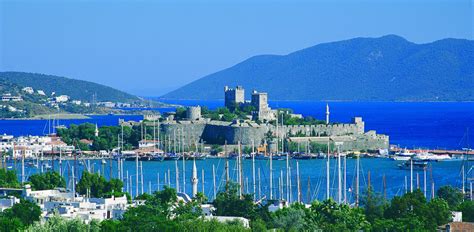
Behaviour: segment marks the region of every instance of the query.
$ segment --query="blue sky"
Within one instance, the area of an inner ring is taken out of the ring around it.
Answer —
[[[76,1],[0,0],[0,71],[24,71],[58,75],[100,83],[143,96],[158,96],[201,77],[238,63],[254,55],[267,54],[284,54],[321,43],[359,37],[377,37],[388,34],[396,34],[416,43],[424,43],[448,37],[473,39],[474,13],[472,0],[409,0],[323,1],[245,1],[130,1]]]

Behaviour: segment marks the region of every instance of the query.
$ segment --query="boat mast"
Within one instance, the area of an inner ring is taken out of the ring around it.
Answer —
[[[357,157],[356,166],[356,207],[360,206],[359,205],[359,176],[360,156],[358,153]]]
[[[290,196],[289,184],[290,180],[289,165],[289,155],[287,152],[286,157],[286,199],[289,200]],[[299,147],[299,144],[298,145]]]
[[[240,194],[241,200],[243,197],[244,188],[243,177],[242,158],[242,154],[241,143],[239,140],[238,143],[239,161],[239,178],[240,190]]]
[[[224,154],[226,158],[225,165],[226,184],[226,190],[228,190],[229,180],[229,163],[227,149],[227,141],[226,139],[224,146]]]
[[[201,173],[202,183],[202,192],[204,196],[205,194],[205,177],[204,168],[203,168]]]
[[[176,191],[179,192],[180,192],[180,184],[179,175],[178,160],[175,160],[175,175],[176,187]]]
[[[138,155],[138,151],[136,154],[136,181],[135,191],[136,195],[135,194],[136,198],[139,194],[139,170]]]
[[[72,168],[72,187],[73,197],[73,201],[75,198],[76,193],[75,186],[75,179],[74,166],[70,167]]]
[[[59,147],[59,173],[62,178],[62,147]]]
[[[279,192],[280,200],[283,200],[284,199],[283,194],[283,170],[280,170],[279,185]]]
[[[160,176],[158,171],[157,174],[157,191],[160,191]]]
[[[301,193],[300,182],[299,167],[299,163],[297,160],[296,164],[297,180],[297,202],[300,203],[301,203]]]
[[[253,151],[253,140],[252,143],[252,174],[253,184],[253,188],[254,202],[256,199],[256,184],[255,167],[255,153]]]
[[[426,183],[427,185],[426,172],[426,167],[424,167],[423,170],[424,186],[423,184],[424,188],[424,195],[426,199],[427,196],[427,188]]]
[[[466,180],[465,175],[465,165],[463,161],[462,168],[462,193],[464,197],[465,193],[465,178]]]
[[[143,163],[144,162],[140,161],[140,168],[141,184],[141,193],[144,194],[144,184],[143,169]]]
[[[416,176],[417,189],[420,189],[420,187],[419,174],[417,171]]]
[[[270,163],[269,172],[269,187],[270,189],[269,200],[272,200],[273,198],[272,190],[273,186],[273,180],[272,180],[273,178],[272,167],[273,169],[272,164],[272,152],[270,152],[270,156],[269,165]],[[265,154],[267,151],[267,145],[265,141]]]
[[[413,158],[410,158],[410,192],[413,192]]]
[[[185,166],[185,161],[184,148],[184,144],[181,146],[183,146],[183,150],[181,150],[182,159],[182,163],[183,185],[182,184],[183,193],[186,193],[186,183]],[[182,129],[181,131],[180,138],[182,138],[183,133]],[[179,133],[179,130],[178,131]]]
[[[344,203],[347,204],[347,176],[346,167],[347,169],[346,160],[346,154],[344,157],[343,164],[344,164],[343,171],[344,169],[343,178],[343,191],[344,191],[343,193]]]
[[[21,172],[21,183],[24,184],[25,180],[25,169],[24,165],[25,155],[25,150],[23,150],[22,154],[22,158],[21,165],[22,163]]]
[[[216,193],[217,195],[216,190],[216,185],[215,170],[215,166],[213,163],[212,167],[213,181],[213,199],[216,199]]]
[[[326,199],[330,199],[330,142],[331,138],[329,136],[328,138],[327,149],[327,153],[326,170]]]
[[[128,169],[126,172],[126,179],[127,177],[126,182],[126,191],[131,194],[130,191],[129,178]]]
[[[405,174],[405,195],[408,191],[408,184],[407,177]]]
[[[338,161],[337,167],[338,171],[338,203],[341,204],[342,200],[342,181],[341,176],[342,178],[341,169],[341,158],[340,149],[338,145],[337,149]]]

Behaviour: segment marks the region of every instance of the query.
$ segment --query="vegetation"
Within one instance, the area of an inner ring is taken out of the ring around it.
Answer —
[[[101,223],[102,231],[247,231],[241,224],[235,222],[231,223],[220,223],[214,220],[209,221],[202,218],[200,206],[198,198],[194,198],[190,203],[186,204],[178,200],[175,189],[165,187],[164,190],[155,192],[151,195],[147,195],[145,204],[130,209],[124,214],[123,219],[116,221],[105,220]]]
[[[312,202],[309,207],[296,203],[272,213],[268,212],[268,205],[271,201],[264,204],[254,204],[253,195],[247,194],[239,195],[239,185],[229,182],[212,203],[215,208],[214,215],[221,216],[235,216],[249,219],[252,231],[266,231],[272,229],[280,231],[435,231],[438,226],[449,223],[452,209],[462,211],[464,221],[474,221],[474,201],[463,200],[458,193],[459,189],[443,186],[438,191],[438,197],[428,201],[420,190],[394,197],[388,202],[370,188],[361,196],[360,207],[352,207],[346,204],[337,204],[333,199]],[[17,231],[21,230],[30,231],[250,231],[237,221],[223,223],[201,217],[202,213],[201,204],[207,201],[206,197],[201,192],[188,203],[179,201],[175,189],[166,187],[161,191],[137,196],[146,203],[128,209],[121,220],[106,220],[99,223],[95,221],[86,224],[78,219],[70,220],[63,219],[59,216],[54,216],[44,223],[40,223],[41,209],[34,203],[23,199],[12,207],[0,213],[0,231]],[[120,192],[123,185],[119,180],[114,179],[107,181],[97,174],[84,172],[76,188],[79,193],[84,194],[89,190],[91,197],[107,197],[114,193],[124,194]],[[30,180],[36,189],[62,185],[63,181],[56,173],[32,176]],[[0,183],[15,182],[10,179],[16,176],[0,168]]]
[[[27,200],[23,200],[19,201],[21,202],[14,205],[11,208],[7,209],[0,213],[0,231],[17,231],[23,229],[37,221],[39,221],[41,214],[41,209],[37,204]]]
[[[123,182],[118,179],[112,179],[108,181],[102,176],[96,173],[91,173],[84,171],[80,180],[76,186],[76,190],[79,194],[86,195],[88,191],[91,197],[101,198],[102,197],[110,197],[111,195],[118,196],[123,196],[124,194],[122,192]]]
[[[290,109],[278,109],[278,117],[280,125],[282,122],[281,120],[283,120],[283,125],[315,125],[324,124],[327,123],[323,120],[319,120],[314,118],[310,116],[302,117],[296,117],[292,115],[293,111]],[[271,123],[276,124],[276,120]]]
[[[202,107],[201,109],[201,113],[204,118],[209,118],[212,120],[220,120],[230,122],[234,120],[243,120],[248,119],[248,115],[251,115],[251,112],[255,110],[254,106],[249,105],[245,105],[247,106],[241,107],[242,108],[237,107],[230,109],[226,107],[220,107],[215,110],[210,110],[206,107]]]
[[[22,87],[31,87],[36,90],[37,89],[43,90],[48,95],[55,91],[57,95],[68,95],[73,99],[91,102],[94,93],[97,101],[126,102],[132,102],[139,101],[138,97],[126,93],[106,86],[86,81],[71,79],[57,76],[22,72],[0,72],[0,80],[6,81]]]
[[[25,232],[62,232],[66,231],[83,232],[97,232],[101,231],[101,224],[93,219],[90,223],[85,223],[78,218],[72,219],[66,219],[58,215],[53,215],[55,216],[49,218],[48,220],[43,223],[40,222],[36,222],[25,229]]]
[[[70,145],[77,145],[80,149],[85,150],[93,150],[97,151],[102,150],[111,150],[118,147],[118,140],[117,135],[121,134],[122,128],[119,126],[103,126],[99,128],[99,135],[97,138],[95,135],[96,124],[84,123],[84,124],[76,125],[72,124],[69,128],[60,128],[57,130],[58,136],[60,136],[64,142]],[[130,149],[137,146],[139,141],[141,137],[140,132],[140,126],[136,126],[132,128],[128,127],[123,127],[124,139],[124,149]],[[92,140],[93,142],[92,146],[80,142],[81,139]],[[152,134],[152,128],[147,128],[147,134],[150,135]]]
[[[46,173],[38,174],[34,174],[29,177],[29,181],[33,190],[42,190],[53,189],[59,187],[66,187],[66,182],[64,178],[57,172],[44,172]]]
[[[18,178],[15,171],[13,170],[9,170],[1,168],[0,171],[0,187],[3,188],[19,188],[20,186],[20,182],[19,184]]]
[[[443,199],[446,200],[446,201],[451,209],[455,209],[460,205],[463,200],[463,195],[461,191],[451,186],[441,186],[437,191],[437,195],[438,197]]]

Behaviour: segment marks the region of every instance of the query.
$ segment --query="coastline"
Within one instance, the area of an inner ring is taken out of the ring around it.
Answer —
[[[91,118],[84,114],[49,114],[45,115],[38,115],[28,118],[0,118],[0,120],[39,120],[56,119],[89,119]]]

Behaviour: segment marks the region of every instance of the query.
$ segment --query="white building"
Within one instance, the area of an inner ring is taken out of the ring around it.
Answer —
[[[10,208],[15,204],[20,202],[20,199],[17,198],[13,196],[11,196],[7,198],[1,198],[0,201],[0,212],[2,212],[6,209]]]
[[[33,156],[33,152],[29,147],[25,146],[14,146],[13,151],[13,158],[23,158],[21,157],[28,158],[32,158]]]
[[[159,143],[159,141],[157,140],[140,140],[139,143],[139,148],[145,148],[157,146]]]
[[[25,87],[21,90],[24,92],[28,93],[29,94],[33,94],[34,92],[33,88],[31,87]]]
[[[32,191],[30,185],[25,185],[22,195],[25,199],[30,200],[38,204],[42,211],[42,215],[47,218],[51,216],[56,212],[62,217],[71,219],[78,218],[87,223],[93,220],[101,221],[107,219],[120,219],[129,207],[133,205],[128,204],[126,196],[106,198],[86,198],[79,196],[74,196],[74,194],[63,189],[44,190],[38,191]]]
[[[79,105],[81,105],[82,102],[79,100],[72,100],[72,104]]]
[[[2,97],[2,101],[5,102],[13,101],[14,102],[20,101],[24,100],[20,97],[22,96],[13,96],[9,93],[5,93],[7,94],[3,94]]]
[[[67,102],[69,100],[69,96],[65,95],[61,95],[56,97],[55,96],[55,101],[59,103],[62,102]]]
[[[42,90],[37,90],[37,94],[42,96],[46,96],[45,92]]]

